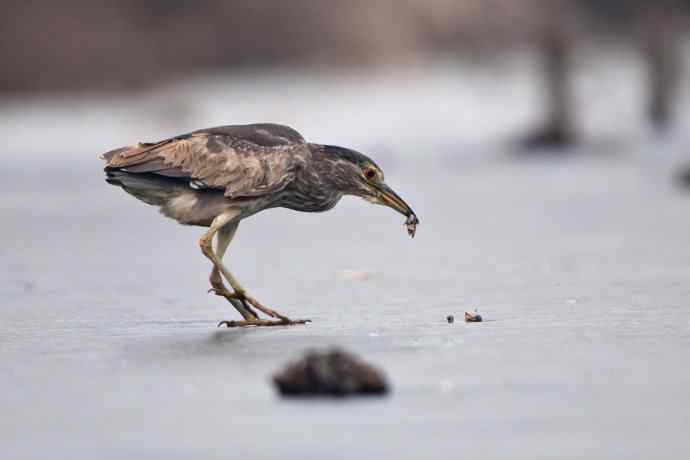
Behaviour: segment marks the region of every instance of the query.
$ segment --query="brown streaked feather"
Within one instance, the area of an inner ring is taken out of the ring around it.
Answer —
[[[107,152],[99,156],[99,158],[105,160],[107,164],[111,159],[119,154],[124,152],[131,148],[132,147],[121,147],[123,148],[118,148]]]
[[[155,143],[138,145],[110,151],[101,157],[106,160],[105,171],[121,170],[131,173],[150,173],[163,176],[187,179],[197,188],[223,189],[225,196],[231,198],[256,196],[281,190],[293,179],[296,169],[309,158],[311,153],[302,136],[292,128],[270,124],[217,127],[201,130]]]
[[[269,123],[259,123],[261,124],[237,125],[232,125],[203,129],[192,132],[190,135],[199,134],[207,134],[228,136],[246,141],[260,146],[269,147],[281,145],[300,144],[306,142],[299,132],[287,126]]]

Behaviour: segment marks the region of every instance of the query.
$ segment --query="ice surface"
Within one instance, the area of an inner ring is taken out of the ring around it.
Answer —
[[[0,110],[3,153],[0,247],[0,442],[4,458],[526,458],[686,458],[690,453],[690,392],[690,198],[673,187],[668,168],[684,140],[628,142],[610,147],[586,144],[577,156],[520,160],[489,140],[491,114],[495,112],[499,133],[521,128],[531,92],[524,77],[488,92],[497,79],[456,75],[445,67],[428,73],[389,75],[367,80],[285,76],[279,89],[272,78],[206,82],[198,88],[165,89],[166,97],[13,103]],[[200,229],[179,226],[104,181],[96,155],[112,147],[215,124],[256,120],[290,122],[314,140],[353,146],[373,155],[387,172],[387,180],[418,213],[422,224],[414,241],[401,231],[399,214],[349,198],[328,214],[302,214],[284,210],[267,211],[243,222],[225,260],[258,299],[285,313],[314,320],[305,327],[230,330],[214,328],[218,320],[238,317],[222,299],[205,294],[209,267],[197,248]],[[269,375],[308,347],[344,346],[386,371],[394,392],[380,401],[283,401],[272,390]],[[446,318],[477,307],[485,319],[482,324],[447,323]],[[344,279],[338,274],[355,266],[376,274],[363,283]],[[641,124],[631,115],[632,131]]]

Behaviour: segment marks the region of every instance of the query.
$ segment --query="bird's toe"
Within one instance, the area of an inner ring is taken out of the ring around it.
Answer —
[[[218,323],[217,327],[225,326],[229,328],[253,326],[284,326],[304,324],[312,321],[308,319],[290,320],[291,319],[280,320],[265,320],[256,318],[258,319],[236,320],[225,320]]]

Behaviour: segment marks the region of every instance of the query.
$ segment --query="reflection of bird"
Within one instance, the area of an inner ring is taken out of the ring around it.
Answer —
[[[222,321],[226,326],[301,324],[307,320],[292,320],[262,305],[245,291],[222,262],[222,258],[241,220],[265,209],[279,207],[309,212],[319,212],[332,209],[343,195],[356,195],[374,203],[388,206],[405,215],[409,233],[412,237],[418,221],[412,209],[391,189],[384,183],[382,171],[371,159],[355,151],[340,147],[307,143],[298,132],[289,127],[273,124],[226,126],[200,130],[154,143],[144,143],[107,152],[101,156],[106,162],[107,182],[118,186],[142,201],[159,207],[163,214],[183,224],[210,227],[199,241],[202,252],[213,264],[210,281],[214,293],[229,300],[243,317],[244,321]],[[255,308],[276,320],[265,320],[258,318]],[[223,277],[230,283],[233,293],[225,287]],[[215,251],[211,242],[217,234]]]

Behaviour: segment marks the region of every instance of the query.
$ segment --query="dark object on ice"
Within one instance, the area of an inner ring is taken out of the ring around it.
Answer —
[[[304,396],[317,395],[346,396],[358,394],[369,395],[382,395],[388,392],[388,384],[384,376],[380,371],[349,353],[339,349],[333,349],[325,352],[309,351],[302,359],[291,363],[284,369],[273,376],[273,381],[282,395],[287,396]]]
[[[482,322],[482,318],[479,314],[475,312],[476,313],[465,312],[464,316],[465,322]]]
[[[576,144],[576,137],[573,133],[570,128],[557,124],[551,124],[529,134],[521,140],[521,145],[526,150],[532,150],[551,149],[564,148]]]
[[[454,323],[454,316],[452,315],[448,315],[447,318],[447,322],[450,324]]]
[[[224,126],[200,130],[151,143],[140,143],[103,153],[108,183],[118,186],[145,203],[158,206],[163,214],[183,224],[210,227],[199,241],[202,253],[214,265],[210,276],[211,292],[228,300],[244,319],[240,321],[222,321],[218,324],[230,327],[305,324],[308,320],[293,320],[261,304],[242,287],[221,260],[242,220],[262,210],[278,207],[307,212],[322,212],[333,208],[344,195],[359,196],[372,203],[387,206],[404,215],[409,236],[414,236],[419,221],[414,212],[384,181],[383,172],[370,158],[356,151],[342,147],[309,143],[294,129],[282,125],[263,123],[259,124]],[[273,319],[260,319],[255,309]],[[231,285],[226,287],[224,279]]]

